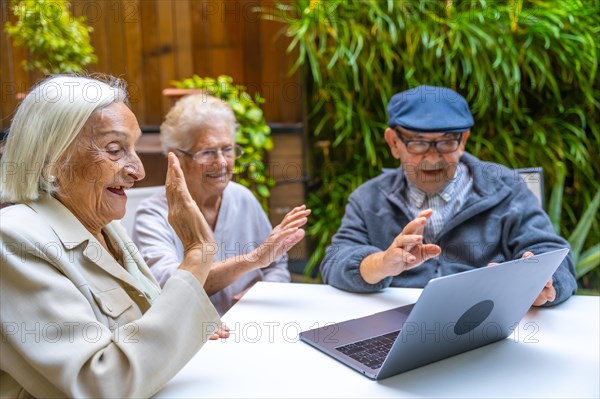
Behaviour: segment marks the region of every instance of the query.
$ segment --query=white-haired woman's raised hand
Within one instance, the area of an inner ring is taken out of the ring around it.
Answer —
[[[184,260],[179,267],[192,273],[204,284],[208,275],[217,248],[212,231],[205,218],[190,194],[186,184],[184,175],[177,157],[172,153],[168,153],[168,168],[165,186],[169,212],[168,217],[169,222],[182,242],[184,250]]]

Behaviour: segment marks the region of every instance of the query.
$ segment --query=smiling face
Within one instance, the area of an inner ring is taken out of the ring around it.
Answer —
[[[464,152],[464,147],[469,135],[469,131],[462,133],[460,144],[457,150],[449,153],[441,154],[431,145],[425,154],[417,155],[413,154],[408,151],[406,145],[398,136],[399,134],[405,141],[412,140],[425,141],[429,142],[455,139],[459,137],[459,133],[419,133],[409,131],[400,127],[396,127],[396,131],[390,128],[386,129],[385,138],[391,150],[394,157],[401,160],[402,165],[409,182],[421,190],[426,193],[436,193],[441,192],[448,183],[453,179],[461,157]]]
[[[124,216],[127,197],[124,190],[132,187],[135,181],[143,179],[145,175],[143,166],[135,151],[135,144],[141,134],[140,128],[134,115],[124,103],[118,102],[99,110],[90,117],[62,160],[62,171],[58,177],[59,190],[56,196],[84,225],[93,234],[99,233],[102,228],[111,221],[120,219]]]
[[[181,162],[181,166],[186,178],[187,185],[194,199],[198,200],[213,197],[220,197],[231,179],[233,174],[234,163],[234,159],[224,157],[221,152],[211,163],[200,163],[196,162],[190,157],[175,151],[178,155]],[[196,137],[195,144],[190,148],[181,148],[192,154],[202,150],[213,149],[221,149],[232,146],[235,144],[231,129],[224,123],[217,123],[210,125],[206,125],[201,128],[191,128],[189,134]]]

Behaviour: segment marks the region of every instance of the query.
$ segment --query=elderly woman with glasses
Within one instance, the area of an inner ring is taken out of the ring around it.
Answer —
[[[248,189],[231,181],[235,159],[241,155],[241,147],[235,144],[236,120],[231,108],[222,100],[201,93],[186,96],[179,100],[168,113],[161,127],[161,139],[165,152],[173,151],[178,156],[192,197],[201,210],[213,232],[216,241],[215,260],[205,284],[205,288],[217,310],[223,315],[256,281],[289,282],[290,276],[287,266],[287,251],[304,237],[304,232],[301,228],[306,222],[310,211],[303,205],[295,208],[287,214],[281,223],[273,229],[259,203]],[[184,253],[185,247],[169,224],[166,197],[163,192],[141,202],[136,214],[133,238],[157,280],[163,286],[175,271]]]
[[[393,157],[400,161],[400,167],[393,172],[385,173],[363,184],[351,194],[341,226],[334,237],[321,266],[324,281],[341,289],[360,292],[375,292],[390,286],[423,287],[433,278],[474,269],[492,264],[568,247],[566,240],[556,235],[548,217],[533,194],[513,171],[501,165],[482,161],[464,150],[474,122],[467,101],[453,90],[441,87],[421,86],[393,95],[388,105],[389,121],[384,136]],[[568,298],[577,290],[573,259],[568,255],[533,303],[537,306],[559,304]]]
[[[144,169],[135,151],[135,144],[141,133],[137,120],[129,108],[124,84],[116,79],[99,80],[86,77],[58,75],[47,79],[31,90],[16,110],[0,164],[0,202],[13,203],[0,211],[0,326],[0,398],[54,397],[139,398],[152,396],[187,363],[220,325],[219,317],[203,288],[213,260],[214,241],[210,227],[189,195],[177,157],[170,153],[166,185],[169,219],[184,248],[183,256],[175,266],[172,278],[161,289],[118,220],[124,217],[128,189],[145,176]],[[217,337],[227,337],[227,330],[223,327]]]

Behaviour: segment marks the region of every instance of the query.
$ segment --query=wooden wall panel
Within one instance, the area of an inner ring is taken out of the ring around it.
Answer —
[[[174,2],[173,24],[175,36],[175,44],[174,48],[175,62],[175,76],[191,76],[194,72],[193,57],[192,53],[193,49],[192,23],[190,0],[180,0]]]
[[[14,61],[14,52],[11,48],[11,44],[6,34],[1,33],[0,40],[0,122],[2,126],[8,125],[8,120],[12,117],[14,107],[14,97],[19,90],[17,90],[17,80],[15,74],[17,69],[22,69],[13,65]],[[0,4],[0,16],[2,22],[7,21],[9,9],[8,2],[2,1]]]
[[[126,45],[127,43],[124,39],[124,24],[121,20],[123,17],[123,10],[120,1],[113,1],[109,2],[104,2],[102,7],[107,16],[104,20],[104,28],[101,32],[106,32],[106,38],[109,60],[109,64],[107,68],[110,68],[113,74],[117,76],[124,76],[126,72],[127,49]]]
[[[159,58],[161,54],[165,49],[160,47],[158,27],[158,19],[155,1],[142,1],[140,3],[140,13],[142,24],[142,73],[144,77],[143,86],[140,90],[144,93],[146,109],[146,115],[145,124],[155,125],[160,124],[162,117],[162,99],[160,93],[163,88],[160,79],[160,62]]]
[[[143,90],[144,84],[144,79],[142,59],[142,23],[141,18],[139,0],[132,1],[128,0],[119,3],[118,8],[123,27],[123,40],[126,45],[125,50],[125,76],[128,81],[131,106],[141,124],[147,124],[146,111],[146,96]]]
[[[156,9],[158,20],[158,46],[160,50],[158,56],[160,71],[160,75],[156,77],[159,82],[161,93],[163,88],[168,87],[175,74],[174,37],[175,31],[174,27],[176,23],[174,20],[174,3],[163,1],[156,2]],[[158,92],[157,97],[161,99],[161,110],[168,109],[171,104],[171,100],[163,96]],[[156,122],[160,124],[162,119]],[[157,114],[161,115],[162,111]]]
[[[161,94],[163,88],[170,86],[170,82],[196,74],[206,76],[230,75],[238,83],[246,86],[251,93],[260,92],[267,101],[263,108],[270,123],[302,123],[301,81],[298,74],[289,77],[288,72],[295,58],[285,51],[290,41],[279,34],[282,24],[261,19],[254,9],[259,5],[273,6],[275,1],[243,0],[72,0],[71,12],[76,16],[86,16],[94,31],[90,36],[99,62],[87,71],[112,74],[126,79],[129,84],[133,109],[142,126],[158,126],[171,105]],[[20,64],[27,56],[26,50],[13,48],[3,30],[0,34],[1,117],[1,128],[7,127],[16,104],[13,92],[26,90],[42,77],[38,72],[25,72]],[[8,1],[1,1],[0,8],[3,23],[8,19],[15,20],[8,11]]]

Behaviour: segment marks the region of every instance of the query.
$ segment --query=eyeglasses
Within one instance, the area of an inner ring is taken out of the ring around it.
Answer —
[[[459,148],[462,138],[463,133],[459,133],[458,137],[454,139],[441,140],[437,141],[409,140],[403,137],[400,131],[395,130],[398,139],[404,143],[408,152],[414,155],[422,155],[428,152],[431,147],[435,147],[436,151],[441,154],[445,154],[455,152]]]
[[[181,149],[175,149],[180,153],[185,156],[191,157],[194,162],[201,164],[208,164],[217,161],[220,153],[226,160],[232,160],[237,159],[243,155],[243,148],[239,145],[235,144],[235,145],[224,147],[220,149],[206,149],[198,151],[194,153],[189,152]]]

